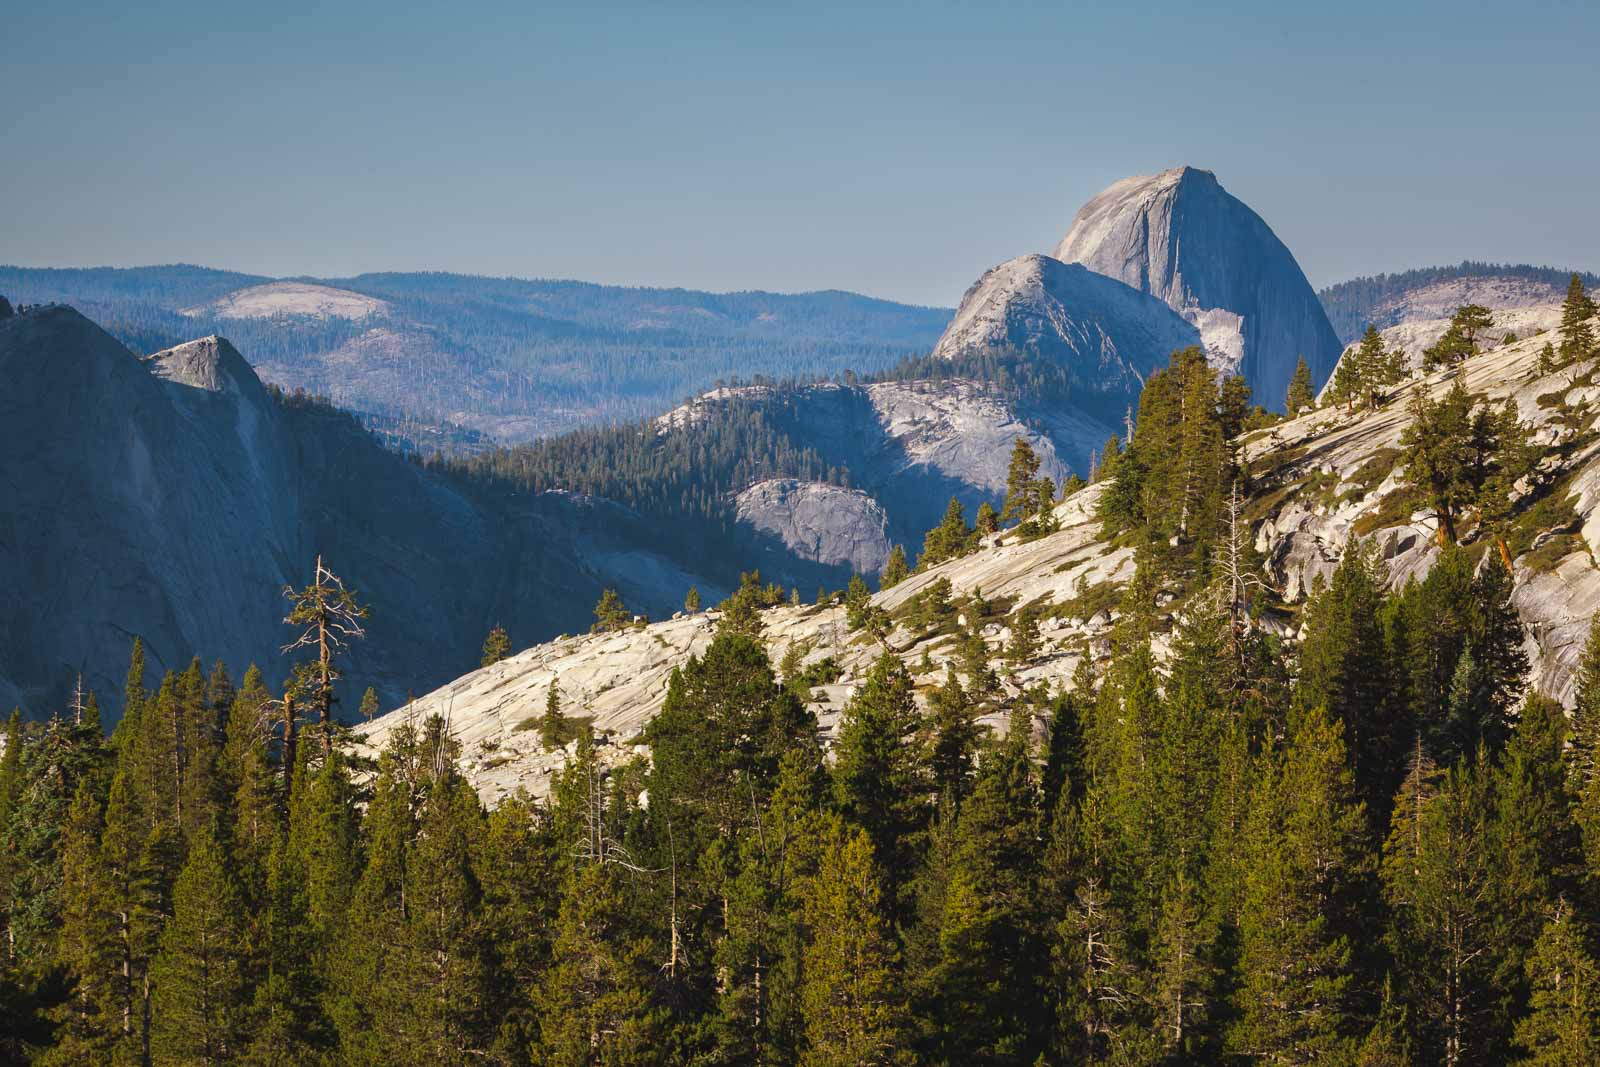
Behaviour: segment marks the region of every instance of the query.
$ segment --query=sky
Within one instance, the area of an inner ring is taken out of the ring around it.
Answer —
[[[1053,248],[1080,204],[1116,178],[1188,164],[1205,168],[1268,221],[1318,286],[1362,274],[1478,258],[1600,269],[1599,5],[1590,0],[1341,3],[830,3],[315,3],[53,3],[8,12],[0,39],[0,262],[43,267],[191,262],[275,276],[420,269],[728,290],[847,289],[922,304],[951,307],[982,270],[1019,254]]]

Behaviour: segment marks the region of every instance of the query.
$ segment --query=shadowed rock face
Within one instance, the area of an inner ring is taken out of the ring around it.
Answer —
[[[1065,263],[1032,253],[991,268],[968,291],[933,354],[946,358],[987,350],[1016,349],[1063,365],[1085,409],[1106,408],[1113,419],[1136,394],[1144,377],[1166,362],[1171,351],[1200,343],[1200,331],[1156,298],[1081,265]]]
[[[878,574],[889,556],[890,546],[887,535],[888,520],[883,508],[866,493],[825,483],[807,483],[792,479],[776,479],[757,483],[737,495],[737,515],[742,522],[779,538],[784,546],[800,558],[828,565],[845,565],[858,574]]]
[[[1298,357],[1305,357],[1316,383],[1326,381],[1340,355],[1341,345],[1318,299],[1290,252],[1257,214],[1223,189],[1211,172],[1183,166],[1154,176],[1133,177],[1117,182],[1082,206],[1055,252],[1056,259],[1085,266],[1160,299],[1198,328],[1214,364],[1226,371],[1244,374],[1259,403],[1280,407]]]
[[[237,350],[215,336],[139,359],[94,324],[66,306],[0,320],[0,425],[7,427],[0,465],[0,705],[44,713],[81,676],[113,717],[132,638],[144,639],[152,672],[184,667],[194,654],[223,659],[236,672],[255,661],[274,685],[286,675],[283,586],[302,583],[319,552],[372,609],[367,637],[351,660],[348,685],[356,693],[372,683],[387,701],[430,688],[475,662],[484,632],[499,621],[521,642],[586,628],[601,588],[612,584],[637,611],[670,612],[693,581],[712,597],[718,586],[654,551],[657,531],[618,505],[555,493],[503,502],[483,499],[384,450],[349,416],[327,407],[274,401]]]

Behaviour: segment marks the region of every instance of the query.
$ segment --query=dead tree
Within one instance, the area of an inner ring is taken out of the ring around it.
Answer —
[[[327,568],[319,554],[316,562],[313,582],[300,591],[286,585],[284,595],[291,603],[291,609],[284,621],[286,625],[302,628],[301,634],[280,650],[286,655],[303,648],[314,648],[317,654],[313,661],[295,665],[286,700],[292,695],[309,700],[316,709],[321,729],[324,757],[332,754],[332,708],[335,701],[334,684],[342,675],[334,663],[335,656],[347,652],[351,641],[366,636],[360,621],[368,616],[368,608],[359,604],[340,578]],[[291,741],[285,750],[293,750]]]

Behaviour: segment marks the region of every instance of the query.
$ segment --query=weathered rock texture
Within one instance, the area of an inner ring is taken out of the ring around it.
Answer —
[[[777,537],[785,547],[802,559],[830,565],[846,565],[859,574],[877,574],[887,560],[891,547],[887,538],[887,517],[881,506],[863,492],[824,483],[809,483],[791,479],[774,479],[754,484],[736,497],[737,517],[754,528]]]
[[[1181,166],[1156,175],[1127,178],[1114,184],[1082,206],[1053,255],[1061,261],[1081,264],[1160,299],[1197,327],[1213,362],[1223,370],[1243,374],[1261,403],[1280,407],[1298,357],[1304,356],[1318,384],[1330,376],[1342,347],[1316,295],[1289,250],[1254,211],[1224,190],[1211,172]]]
[[[364,732],[369,745],[380,747],[397,724],[434,713],[445,715],[464,744],[463,765],[488,802],[521,788],[542,794],[567,753],[545,750],[526,723],[541,707],[551,679],[558,676],[572,713],[592,715],[608,759],[634,755],[643,725],[659,708],[672,666],[705,649],[714,632],[716,613],[702,613],[619,634],[579,637],[527,649],[493,667],[472,673],[376,721]],[[1405,411],[1412,389],[1446,389],[1448,373],[1409,382],[1376,411],[1353,415],[1340,410],[1320,410],[1250,436],[1240,446],[1258,479],[1246,507],[1265,566],[1262,577],[1292,602],[1303,598],[1318,576],[1328,576],[1358,528],[1379,547],[1395,584],[1427,573],[1439,553],[1430,514],[1388,517],[1384,502],[1400,485],[1395,449],[1410,419]],[[1026,544],[995,537],[973,555],[919,573],[873,599],[892,612],[940,577],[949,579],[957,596],[981,589],[986,598],[1047,608],[1039,655],[1020,668],[998,660],[1009,631],[1000,623],[983,629],[1007,692],[1041,681],[1065,687],[1081,657],[1102,655],[1117,614],[1096,591],[1116,590],[1133,575],[1132,550],[1106,545],[1094,515],[1104,486],[1091,485],[1058,506],[1059,532]],[[1524,624],[1533,686],[1570,702],[1576,661],[1600,597],[1600,442],[1573,453],[1553,447],[1544,463],[1555,493],[1570,499],[1578,517],[1575,527],[1536,532],[1533,549],[1516,557],[1514,603]],[[1541,342],[1530,338],[1471,360],[1459,372],[1469,389],[1496,402],[1509,397],[1546,447],[1572,441],[1571,414],[1600,401],[1600,388],[1574,383],[1596,368],[1592,363],[1541,376],[1536,355]],[[829,731],[880,648],[846,628],[842,607],[779,607],[763,614],[769,649],[775,661],[797,643],[810,663],[832,656],[844,670],[837,682],[814,689],[812,705]],[[925,690],[938,683],[956,651],[944,636],[924,640],[898,626],[888,641]]]
[[[714,596],[717,584],[653,550],[657,532],[617,505],[559,494],[492,503],[385,450],[349,416],[328,407],[276,401],[228,341],[207,337],[141,360],[71,308],[53,306],[0,321],[0,487],[0,707],[20,704],[41,715],[81,677],[114,716],[132,637],[143,637],[153,671],[182,667],[197,653],[240,669],[256,661],[274,684],[285,675],[282,586],[302,582],[320,552],[373,609],[349,684],[356,694],[371,683],[393,699],[432,687],[475,661],[484,633],[498,621],[527,641],[583,627],[603,585],[617,586],[632,607],[660,614],[679,604],[689,583]]]
[[[1107,395],[1118,409],[1131,390],[1136,397],[1138,384],[1174,350],[1201,342],[1198,330],[1157,299],[1083,266],[1035,254],[1022,256],[989,270],[968,290],[934,354],[947,359],[969,352],[1014,348],[1062,364],[1090,407],[1095,394]]]

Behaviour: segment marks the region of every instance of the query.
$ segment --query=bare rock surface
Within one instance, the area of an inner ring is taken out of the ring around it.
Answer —
[[[1443,390],[1458,375],[1470,391],[1496,403],[1510,399],[1548,445],[1571,438],[1550,396],[1565,396],[1568,406],[1589,401],[1580,380],[1597,369],[1591,362],[1545,376],[1538,370],[1539,339],[1529,338],[1478,356],[1456,371],[1412,379],[1376,410],[1355,414],[1324,408],[1247,436],[1240,450],[1259,478],[1246,505],[1265,564],[1263,578],[1291,601],[1303,600],[1318,578],[1329,575],[1352,538],[1362,536],[1377,545],[1394,585],[1425,576],[1439,555],[1435,522],[1429,513],[1391,516],[1383,505],[1400,487],[1398,449],[1413,389]],[[527,649],[496,666],[472,673],[377,720],[362,731],[365,746],[379,748],[398,724],[434,713],[445,714],[465,746],[464,768],[488,803],[520,788],[542,794],[567,753],[543,749],[532,730],[517,728],[539,709],[550,679],[558,676],[573,713],[592,715],[609,760],[644,754],[637,742],[644,725],[658,710],[672,666],[705,649],[714,633],[715,611],[614,634],[577,637]],[[1015,667],[1000,660],[1009,625],[989,624],[983,632],[1007,693],[1038,682],[1065,688],[1081,658],[1105,656],[1117,611],[1086,593],[1123,586],[1133,575],[1132,551],[1105,543],[1096,514],[1103,486],[1086,486],[1057,507],[1059,531],[1027,543],[1009,534],[989,538],[977,552],[919,573],[872,598],[891,614],[937,580],[948,579],[957,598],[980,589],[986,599],[1049,609],[1036,658]],[[1539,532],[1535,545],[1566,535],[1559,553],[1526,551],[1514,560],[1514,603],[1524,625],[1533,686],[1571,704],[1575,663],[1600,600],[1600,447],[1600,442],[1566,456],[1552,451],[1547,471],[1578,514],[1575,528]],[[829,737],[880,645],[847,629],[843,607],[780,607],[763,613],[766,639],[774,663],[795,646],[808,664],[831,656],[842,670],[837,681],[813,688],[811,704]],[[948,636],[923,637],[896,625],[887,645],[914,672],[922,696],[939,683],[957,651]],[[1276,619],[1272,625],[1293,638],[1293,628]]]
[[[757,529],[777,536],[785,546],[801,558],[829,565],[846,565],[859,574],[877,574],[882,568],[891,550],[887,535],[888,518],[882,508],[866,493],[825,483],[811,483],[790,479],[774,479],[754,484],[736,497],[738,519]]]
[[[1227,192],[1211,172],[1187,166],[1116,182],[1083,206],[1054,252],[1055,259],[1081,264],[1162,300],[1198,328],[1212,362],[1225,372],[1243,374],[1262,403],[1280,404],[1299,356],[1304,356],[1317,383],[1330,376],[1342,347],[1317,297],[1289,250],[1254,211]]]

